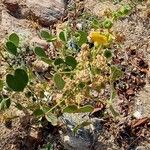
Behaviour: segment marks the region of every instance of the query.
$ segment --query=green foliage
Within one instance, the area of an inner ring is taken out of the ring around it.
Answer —
[[[45,117],[49,123],[50,122],[53,126],[56,126],[58,124],[58,120],[56,116],[52,113],[51,112],[47,112],[45,115]]]
[[[67,65],[72,67],[72,69],[75,69],[77,65],[77,62],[75,58],[71,56],[67,56],[65,59],[65,62]]]
[[[56,73],[54,76],[54,80],[55,86],[56,86],[58,90],[62,90],[63,89],[65,85],[65,81],[63,79],[60,74]]]
[[[6,43],[6,49],[10,54],[17,55],[17,49],[19,45],[19,38],[17,34],[16,33],[12,33],[9,37]]]
[[[0,91],[2,91],[4,86],[4,84],[3,80],[0,80]]]
[[[63,30],[65,31],[60,32],[59,37],[63,42],[67,42],[68,36],[67,30]]]
[[[10,88],[14,91],[20,92],[21,90],[22,92],[27,85],[28,83],[28,76],[25,70],[21,69],[16,69],[14,74],[15,75],[7,74],[6,78],[6,82],[9,88]]]
[[[15,107],[19,110],[23,110],[25,108],[19,103],[15,103]]]
[[[59,58],[56,58],[54,62],[54,66],[55,64],[56,66],[62,64],[64,64],[65,63],[63,59]]]
[[[37,116],[41,116],[45,114],[44,113],[42,109],[37,109],[33,111],[33,115]]]
[[[111,104],[109,107],[109,109],[114,117],[120,116],[119,115],[119,114],[114,108]]]
[[[118,68],[115,66],[111,66],[111,80],[114,81],[118,80],[122,77],[124,73]]]
[[[6,99],[0,99],[0,111],[3,111],[9,108],[11,104],[11,100],[8,98],[4,98]]]
[[[53,150],[53,145],[49,144],[45,147],[47,148],[43,148],[39,150]]]
[[[53,64],[52,63],[52,60],[49,60],[51,59],[44,57],[39,58],[44,62],[48,64],[49,65]]]
[[[36,47],[34,51],[35,51],[35,53],[37,56],[47,58],[47,56],[44,50],[45,49],[43,49],[40,47]]]
[[[104,28],[109,29],[113,26],[113,22],[111,20],[107,19],[102,23]]]
[[[14,55],[18,54],[17,53],[17,48],[15,44],[10,41],[6,42],[6,48],[8,52]]]
[[[112,52],[110,50],[106,49],[104,52],[104,56],[107,58],[111,58],[112,56]]]
[[[120,10],[119,10],[115,12],[113,12],[113,17],[114,19],[118,19],[124,17],[130,13],[132,9],[133,8],[129,5],[125,5],[121,7]]]
[[[52,42],[56,40],[57,38],[51,34],[47,31],[46,30],[42,30],[40,34],[40,36],[48,42]]]
[[[77,112],[78,108],[77,105],[73,105],[75,104],[67,106],[66,106],[63,111],[64,112],[69,113],[73,113]]]
[[[63,112],[68,113],[86,113],[91,112],[95,109],[90,105],[86,105],[82,107],[78,107],[77,105],[68,105],[68,106],[64,108]]]
[[[90,105],[86,105],[84,106],[79,108],[78,111],[80,113],[85,113],[92,112],[94,109],[94,107]]]
[[[3,98],[0,102],[0,109],[3,110],[10,108],[11,101],[17,109],[24,111],[32,111],[32,114],[39,120],[44,117],[54,126],[58,125],[57,117],[61,115],[61,112],[66,113],[88,113],[93,112],[94,108],[92,105],[85,105],[86,101],[90,99],[93,100],[93,94],[91,97],[91,91],[94,90],[99,92],[102,88],[105,88],[107,84],[110,84],[112,93],[110,97],[110,102],[115,96],[115,92],[112,84],[123,76],[123,72],[116,66],[110,64],[112,60],[112,51],[110,49],[113,42],[112,27],[115,20],[125,16],[131,12],[131,5],[126,5],[112,14],[112,18],[110,17],[103,21],[95,17],[87,16],[86,20],[83,20],[83,30],[73,29],[70,21],[59,34],[53,35],[47,30],[41,30],[40,37],[53,45],[53,49],[44,50],[44,48],[36,47],[32,50],[35,54],[31,60],[31,64],[26,62],[26,56],[28,56],[28,51],[23,52],[24,48],[20,47],[20,41],[19,37],[16,33],[12,33],[7,40],[5,46],[7,52],[15,56],[15,60],[23,60],[23,64],[20,64],[17,68],[10,60],[12,60],[11,55],[7,55],[6,61],[9,60],[8,62],[9,67],[6,69],[9,71],[6,76],[6,82],[0,79],[0,91],[8,90],[8,97],[15,98],[12,96],[14,93],[19,95],[24,94],[29,102],[30,100],[32,104],[25,104],[20,101],[11,100],[8,98]],[[39,68],[43,71],[39,73],[32,64],[32,59],[34,62],[36,58],[39,59],[48,64],[45,68]],[[90,124],[90,122],[83,122],[74,128],[74,133],[76,133],[78,129]],[[109,109],[112,115],[116,117],[118,114],[110,103],[107,108]],[[96,96],[94,99],[99,100]],[[11,74],[12,70],[15,74]],[[93,28],[97,30],[93,31]],[[111,30],[104,30],[106,29],[111,29]],[[52,102],[51,99],[55,99]],[[29,95],[25,93],[30,93]],[[93,35],[90,33],[93,32]],[[47,103],[50,102],[50,105]],[[100,45],[96,44],[100,43]]]
[[[19,37],[16,33],[12,33],[9,37],[9,41],[13,43],[17,48],[19,44]]]
[[[81,46],[83,46],[81,45],[87,42],[87,36],[88,36],[87,32],[82,31],[78,31],[77,33],[79,36],[78,45]]]
[[[121,11],[123,15],[127,15],[131,10],[132,9],[130,5],[124,5],[121,9]]]

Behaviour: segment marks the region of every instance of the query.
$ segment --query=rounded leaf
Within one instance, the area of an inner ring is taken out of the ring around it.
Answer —
[[[69,66],[73,67],[71,68],[73,69],[77,66],[77,62],[75,58],[71,56],[67,56],[65,59],[65,63]]]
[[[43,49],[40,47],[36,47],[34,51],[35,51],[35,53],[37,56],[47,58],[47,56],[44,50],[45,49]]]
[[[63,80],[60,74],[55,74],[54,77],[54,82],[56,87],[60,90],[62,90],[63,89],[65,85],[65,81]]]
[[[42,109],[38,109],[34,110],[33,114],[36,116],[40,116],[44,115],[44,113]]]
[[[49,112],[45,114],[45,117],[49,123],[50,122],[53,126],[56,126],[58,124],[58,120],[56,116],[50,112]]]
[[[52,63],[52,59],[51,61],[49,58],[42,57],[41,60],[49,65],[53,64]]]
[[[66,30],[59,33],[59,38],[64,42],[68,41],[67,40],[67,31]]]
[[[86,105],[84,106],[79,108],[78,111],[78,112],[82,113],[86,113],[91,112],[94,110],[94,107],[90,105]]]
[[[51,42],[56,40],[56,37],[50,34],[48,31],[42,30],[40,34],[42,38],[44,38],[47,42]]]
[[[104,52],[104,56],[107,58],[111,58],[112,56],[112,52],[109,50],[105,50]]]
[[[6,48],[8,52],[14,55],[18,54],[17,53],[17,48],[15,44],[9,41],[6,43]]]
[[[126,5],[122,7],[121,12],[125,15],[127,15],[131,10],[132,9],[130,5]]]
[[[9,37],[9,41],[10,41],[14,44],[16,45],[14,46],[18,46],[19,44],[19,38],[17,34],[16,33],[12,33]]]
[[[28,82],[28,76],[25,70],[21,69],[16,69],[14,75],[8,74],[6,77],[6,82],[9,88],[10,88],[14,91],[19,91],[17,92],[22,91],[23,91],[26,86],[27,86]]]
[[[112,21],[108,19],[103,22],[103,27],[107,29],[110,29],[113,25]]]
[[[40,34],[42,38],[47,39],[51,38],[50,37],[50,35],[48,31],[42,30]]]
[[[63,59],[59,58],[56,58],[54,62],[54,66],[55,64],[56,66],[61,64],[64,63]]]
[[[66,106],[63,110],[64,113],[74,113],[78,111],[78,109],[77,105],[68,105],[70,106]]]
[[[79,38],[78,45],[80,46],[88,41],[87,40],[88,33],[83,31],[79,31],[78,34],[79,34]]]

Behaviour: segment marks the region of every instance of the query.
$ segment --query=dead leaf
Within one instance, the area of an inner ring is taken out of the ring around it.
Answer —
[[[132,123],[131,126],[133,128],[137,127],[144,124],[148,121],[149,118],[148,117],[144,117],[146,118],[139,119]]]

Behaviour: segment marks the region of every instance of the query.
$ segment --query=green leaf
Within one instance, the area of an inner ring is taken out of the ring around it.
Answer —
[[[77,105],[72,104],[74,105],[69,105],[64,108],[63,112],[68,113],[86,113],[91,112],[95,109],[90,105],[88,105],[78,108]]]
[[[42,35],[40,36],[48,42],[51,42],[56,40],[56,37],[50,34],[48,31],[42,30],[40,35]]]
[[[113,26],[113,22],[111,20],[107,19],[102,23],[104,28],[109,29]]]
[[[18,54],[17,53],[17,48],[15,44],[9,41],[6,43],[6,48],[8,52],[14,55]]]
[[[80,113],[85,113],[92,112],[94,109],[94,107],[90,105],[86,105],[84,106],[79,108],[78,111]]]
[[[87,42],[87,39],[88,33],[83,31],[79,31],[78,34],[79,34],[79,38],[78,45],[81,46],[83,46],[81,45]]]
[[[19,110],[23,110],[24,107],[19,103],[15,103],[15,107]]]
[[[44,50],[45,49],[43,49],[40,47],[36,47],[35,50],[34,50],[36,55],[40,57],[47,58],[47,56]]]
[[[62,90],[64,88],[65,84],[65,82],[62,78],[60,74],[56,73],[54,76],[54,78],[55,86],[60,90]]]
[[[53,150],[53,145],[49,144],[44,148],[40,149],[41,150]]]
[[[119,113],[114,109],[112,105],[110,105],[109,108],[113,116],[115,117],[119,116]]]
[[[112,101],[116,96],[117,94],[115,89],[113,87],[112,92]]]
[[[48,31],[42,30],[40,34],[41,34],[41,37],[45,39],[49,39],[50,37],[50,35]]]
[[[14,44],[15,44],[16,47],[18,47],[19,43],[19,38],[17,34],[16,33],[12,33],[9,37],[9,41],[10,41]]]
[[[3,89],[4,84],[3,80],[0,80],[0,91],[4,90]]]
[[[74,127],[73,132],[75,135],[79,129],[89,125],[91,124],[91,122],[85,121],[83,122],[82,123],[77,125],[77,126]]]
[[[59,58],[56,58],[54,62],[55,67],[56,66],[64,63],[63,59]]]
[[[107,59],[112,57],[112,52],[109,50],[105,50],[104,53],[104,55]]]
[[[53,61],[48,58],[42,57],[41,60],[49,65],[51,65]]]
[[[63,110],[64,113],[75,113],[79,110],[78,109],[77,105],[68,105],[70,106],[66,106]]]
[[[67,65],[72,67],[72,69],[75,69],[76,65],[77,67],[77,62],[75,58],[71,56],[67,56],[65,59],[65,62]]]
[[[14,91],[20,92],[21,90],[22,92],[27,85],[28,83],[28,76],[25,70],[21,69],[16,69],[14,75],[8,74],[6,77],[6,82],[9,88],[10,88]]]
[[[49,112],[45,114],[45,117],[49,123],[50,122],[53,126],[56,126],[58,124],[58,120],[56,116],[50,112]]]
[[[5,110],[9,108],[11,104],[11,100],[8,98],[6,99],[2,99],[2,101],[0,103],[0,110]]]
[[[115,66],[111,66],[111,80],[114,81],[118,80],[122,77],[124,73],[118,68]]]
[[[132,9],[130,5],[126,5],[122,7],[121,10],[121,11],[123,15],[127,15],[131,10]]]
[[[66,30],[59,33],[59,38],[64,42],[68,41],[67,40],[67,31]]]
[[[36,109],[35,111],[34,109],[33,115],[37,116],[41,116],[45,114],[44,113],[42,109]]]
[[[95,18],[94,20],[93,18],[92,24],[92,28],[97,29],[100,27],[99,21]]]

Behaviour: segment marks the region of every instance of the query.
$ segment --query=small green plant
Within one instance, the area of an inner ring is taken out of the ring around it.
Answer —
[[[113,19],[116,20],[120,18],[122,18],[128,15],[129,15],[130,11],[131,13],[132,8],[129,4],[127,5],[125,5],[121,7],[118,11],[114,12],[113,12],[112,16],[113,14]]]
[[[5,46],[5,50],[6,57],[2,54],[3,58],[8,64],[8,72],[3,79],[0,80],[0,89],[1,93],[0,100],[0,111],[4,112],[8,108],[13,105],[20,110],[25,110],[32,114],[40,122],[44,116],[53,126],[58,124],[57,118],[63,113],[88,113],[93,112],[95,106],[86,104],[86,101],[93,100],[100,101],[98,97],[95,97],[91,94],[93,90],[99,93],[103,89],[109,84],[111,88],[110,94],[111,92],[110,98],[105,101],[105,102],[112,114],[115,118],[118,114],[112,106],[112,102],[115,96],[114,82],[123,76],[123,72],[118,67],[111,64],[113,55],[113,50],[109,47],[113,42],[113,36],[110,30],[113,25],[113,21],[130,13],[131,8],[128,4],[116,12],[113,13],[113,18],[104,20],[101,24],[97,18],[90,22],[91,29],[79,30],[75,29],[68,23],[66,27],[61,32],[57,34],[58,36],[51,34],[50,31],[42,30],[38,35],[48,43],[50,43],[54,46],[57,56],[52,60],[48,52],[43,47],[35,46],[33,49],[29,48],[36,60],[42,61],[48,65],[51,70],[49,70],[49,76],[45,79],[40,79],[32,65],[26,65],[25,62],[16,66],[10,61],[12,58],[16,60],[18,56],[22,56],[23,52],[23,47],[20,46],[20,37],[15,33],[11,34],[6,41]],[[74,130],[74,134],[79,128],[91,124],[88,121],[80,123]],[[16,95],[20,98],[19,94],[25,96],[28,102],[24,103],[20,100],[16,100]],[[100,32],[99,28],[108,29],[106,32]],[[3,90],[7,90],[7,95],[3,94]],[[28,54],[28,51],[24,52]]]

